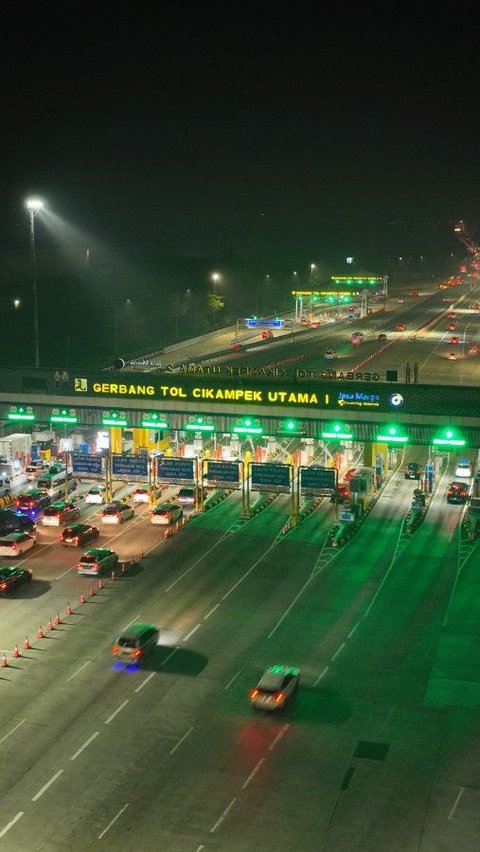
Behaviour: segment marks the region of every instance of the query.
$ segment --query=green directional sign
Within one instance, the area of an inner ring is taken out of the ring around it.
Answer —
[[[206,418],[200,415],[194,419],[186,423],[184,428],[188,431],[202,432],[206,432],[211,433],[215,431],[215,426],[211,418]]]
[[[101,420],[103,426],[118,427],[127,427],[128,423],[125,412],[110,411],[110,412],[104,411]]]
[[[52,424],[78,424],[78,418],[75,409],[53,409],[49,419]]]
[[[263,435],[263,429],[259,421],[249,417],[245,417],[237,422],[232,431],[237,434],[256,435]]]
[[[376,440],[379,442],[388,443],[395,443],[404,444],[408,443],[408,435],[402,434],[399,428],[395,426],[391,426],[386,428],[384,432],[376,436]]]
[[[142,415],[141,426],[147,429],[156,429],[160,430],[165,429],[169,429],[169,422],[167,418],[162,414],[155,412],[151,412],[149,413],[145,413]]]
[[[463,439],[457,431],[452,428],[445,428],[438,436],[433,439],[433,445],[438,446],[464,447],[466,443],[465,439]]]
[[[324,439],[328,439],[347,440],[351,441],[355,440],[354,436],[349,430],[349,426],[342,423],[336,422],[325,428],[321,433],[321,437]]]
[[[7,414],[7,419],[11,421],[29,422],[34,421],[36,417],[31,407],[29,406],[25,407],[19,406],[11,406]]]

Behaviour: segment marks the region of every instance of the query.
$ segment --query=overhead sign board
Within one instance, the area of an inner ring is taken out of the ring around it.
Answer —
[[[159,458],[157,461],[157,477],[159,481],[163,483],[184,484],[192,484],[195,482],[194,465],[195,459],[175,458]]]
[[[251,483],[252,490],[270,491],[288,493],[291,491],[291,465],[268,463],[253,463],[250,465]]]
[[[337,470],[334,468],[328,468],[314,465],[307,467],[300,467],[300,487],[302,494],[310,496],[327,496],[332,494],[335,488],[337,480]]]
[[[139,479],[144,480],[148,479],[148,456],[132,456],[112,455],[112,475],[124,479],[131,480],[135,480]]]
[[[240,479],[239,475],[240,467],[240,462],[208,460],[206,463],[204,475],[204,481],[208,481],[208,483],[220,487],[238,487]]]
[[[245,326],[248,328],[274,328],[281,329],[283,326],[283,320],[279,318],[272,319],[264,318],[260,319],[254,318],[245,318]]]
[[[102,475],[102,457],[99,455],[95,455],[80,453],[72,453],[71,457],[73,473],[80,474],[97,476]]]

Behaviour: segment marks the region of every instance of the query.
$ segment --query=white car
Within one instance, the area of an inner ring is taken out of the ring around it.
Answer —
[[[183,515],[183,511],[182,507],[176,504],[161,504],[154,509],[151,516],[151,523],[159,525],[169,525],[182,519]]]
[[[133,493],[133,501],[137,503],[148,503],[150,495],[149,489],[145,488],[137,488]]]
[[[470,461],[466,458],[461,458],[457,463],[455,470],[455,477],[472,477],[472,467]]]
[[[103,504],[105,499],[104,494],[105,490],[104,486],[97,486],[89,489],[85,497],[85,502],[88,504]]]
[[[271,711],[278,710],[284,707],[287,702],[299,686],[300,678],[300,669],[298,668],[279,664],[267,668],[257,685],[250,693],[250,703],[257,709]]]
[[[108,524],[120,524],[134,516],[134,510],[132,507],[122,503],[123,504],[108,504],[103,510],[101,518],[102,522]]]
[[[31,548],[36,544],[36,537],[24,532],[14,532],[0,538],[0,556],[17,557],[21,555],[25,551]]]

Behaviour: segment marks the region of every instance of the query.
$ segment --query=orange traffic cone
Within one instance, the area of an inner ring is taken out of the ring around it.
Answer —
[[[61,620],[60,615],[57,611],[57,613],[54,620],[55,625],[57,625],[61,624]]]
[[[25,640],[23,643],[23,648],[26,650],[31,649],[32,646],[31,645],[29,642],[28,636],[26,636]]]
[[[44,634],[42,626],[40,625],[39,629],[37,633],[37,637],[41,639],[42,638],[44,638]]]
[[[15,658],[19,658],[21,655],[17,643],[14,648],[13,657]]]
[[[89,591],[89,596],[92,597],[95,595],[95,591],[93,585],[91,585]]]
[[[111,580],[114,581],[117,579],[116,575],[114,570],[112,570],[111,575]]]
[[[68,601],[67,606],[65,611],[66,615],[70,615],[73,614],[73,610],[72,610],[69,602]]]
[[[103,590],[104,586],[103,582],[101,578],[100,577],[97,584],[97,588],[101,590],[102,588]]]
[[[80,604],[85,604],[86,602],[86,598],[84,594],[82,593],[80,596],[79,600]]]
[[[54,629],[54,626],[51,620],[51,618],[49,618],[47,625],[47,629],[50,631]]]
[[[1,667],[8,667],[8,662],[5,654],[4,652],[1,664]]]

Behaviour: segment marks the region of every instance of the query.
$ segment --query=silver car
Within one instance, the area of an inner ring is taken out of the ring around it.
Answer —
[[[254,708],[269,711],[279,710],[284,707],[287,702],[298,688],[300,680],[300,669],[282,664],[277,664],[266,669],[262,677],[255,688],[250,693],[250,702]]]

